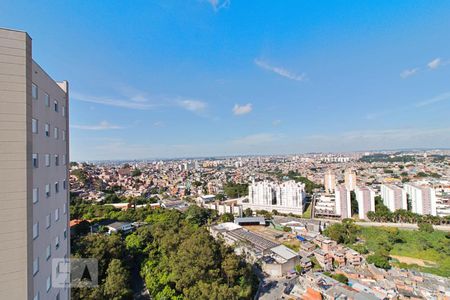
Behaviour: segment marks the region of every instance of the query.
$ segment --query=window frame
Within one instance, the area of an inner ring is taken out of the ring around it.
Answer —
[[[38,96],[39,92],[38,93],[38,88],[37,84],[36,84],[32,82],[32,99],[37,100],[38,100]]]
[[[34,134],[38,134],[39,130],[38,125],[39,121],[38,123],[38,119],[32,118],[31,125],[32,123],[31,130],[32,128],[32,133]]]

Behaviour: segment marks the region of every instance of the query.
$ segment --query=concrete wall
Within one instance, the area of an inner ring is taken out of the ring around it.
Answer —
[[[68,108],[68,82],[57,83],[37,64],[32,59],[31,39],[26,33],[12,30],[0,29],[0,299],[32,299],[39,295],[39,299],[55,299],[59,292],[60,299],[68,299],[69,289],[52,288],[47,291],[47,279],[52,277],[52,258],[69,257],[69,206],[68,163],[69,159]],[[38,169],[32,166],[32,153],[38,153]],[[33,240],[33,224],[39,223],[39,236]],[[38,98],[32,98],[32,83],[38,85]],[[39,257],[39,271],[33,275],[33,262]],[[32,133],[32,119],[38,120],[38,132]],[[45,185],[50,184],[51,192],[50,198],[45,196]],[[50,137],[45,136],[44,124],[50,124]],[[50,168],[45,166],[45,154],[49,154],[51,162]],[[33,203],[33,191],[38,188],[38,201]],[[45,105],[45,93],[50,96],[50,106]],[[46,218],[50,214],[51,226],[46,227]],[[47,246],[51,247],[51,257],[47,259]],[[58,100],[58,113],[54,109],[54,100]],[[54,137],[54,127],[58,127],[58,138]],[[60,240],[58,248],[55,244],[57,235]],[[55,155],[58,155],[59,165],[55,164]],[[55,191],[55,182],[58,182],[59,192]],[[67,138],[61,138],[63,129]],[[65,106],[65,117],[61,114]],[[67,230],[66,239],[63,230]],[[64,179],[67,183],[64,190]],[[59,215],[58,221],[54,215]]]
[[[57,294],[60,293],[60,299],[66,299],[68,290],[52,287],[50,291],[46,291],[47,280],[52,273],[52,259],[68,257],[69,249],[69,228],[68,195],[69,191],[68,178],[68,109],[67,82],[59,84],[54,81],[34,60],[32,66],[32,80],[38,89],[38,99],[32,99],[32,118],[38,119],[38,134],[32,134],[32,153],[37,153],[39,157],[39,168],[32,168],[33,188],[39,189],[39,202],[33,204],[33,224],[39,221],[39,237],[33,241],[33,259],[39,258],[39,273],[33,276],[34,286],[34,295],[39,294],[41,299],[55,299]],[[50,137],[45,136],[44,127],[46,123],[50,125]],[[45,166],[45,154],[50,154],[50,167]],[[50,187],[50,197],[45,196],[45,187],[48,183]],[[51,223],[50,227],[46,227],[46,217],[50,215]],[[51,250],[51,257],[47,260],[46,253],[48,245]],[[50,105],[46,106],[45,99],[46,94],[49,95]],[[54,138],[54,128],[58,128],[58,137]],[[54,108],[54,101],[58,102],[58,112]],[[58,155],[59,165],[55,164],[55,155]],[[57,249],[55,240],[58,236],[60,241]],[[56,193],[55,186],[57,181],[60,190]],[[56,210],[59,210],[59,220],[55,218]],[[66,190],[62,185],[66,179]],[[63,117],[63,106],[66,112]],[[63,141],[63,130],[66,136]],[[64,214],[64,203],[67,207]],[[66,230],[66,238],[64,238],[64,230]],[[64,155],[66,162],[62,159]]]
[[[31,79],[32,75],[31,40],[27,33],[0,29],[0,299],[32,299],[33,291],[31,272],[32,264],[32,233],[32,208],[29,204],[32,196],[31,147]]]

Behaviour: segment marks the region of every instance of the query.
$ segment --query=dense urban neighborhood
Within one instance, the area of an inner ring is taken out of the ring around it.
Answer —
[[[99,259],[100,286],[95,289],[72,289],[73,299],[99,299],[136,297],[162,299],[242,299],[256,297],[267,299],[443,299],[450,297],[450,161],[449,151],[424,151],[333,154],[315,154],[288,156],[238,157],[120,162],[74,162],[70,164],[72,254],[79,257],[93,256]]]

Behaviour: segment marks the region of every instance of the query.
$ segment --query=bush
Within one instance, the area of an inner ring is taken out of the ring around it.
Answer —
[[[389,258],[389,257],[381,253],[374,253],[376,254],[369,255],[367,258],[367,263],[372,264],[373,264],[377,267],[385,269],[390,269]]]
[[[423,232],[432,233],[434,230],[433,226],[431,224],[423,222],[420,222],[418,225],[418,227],[419,231]]]

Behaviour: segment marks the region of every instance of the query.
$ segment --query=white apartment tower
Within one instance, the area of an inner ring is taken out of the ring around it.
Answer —
[[[306,196],[305,189],[305,185],[302,183],[297,183],[294,181],[288,181],[281,183],[277,183],[266,181],[259,182],[253,183],[249,186],[249,203],[243,203],[244,208],[250,208],[253,210],[265,210],[269,211],[276,210],[280,212],[286,213],[303,214],[303,208]]]
[[[382,185],[381,186],[381,196],[383,200],[384,205],[392,212],[399,209],[407,209],[407,196],[405,190],[397,186],[393,185],[390,185],[384,184]]]
[[[436,194],[435,189],[429,186],[424,186],[412,184],[405,184],[404,189],[411,200],[411,212],[422,215],[430,215],[437,216],[436,207]]]
[[[324,182],[325,192],[328,193],[332,193],[335,191],[336,183],[336,178],[335,174],[333,174],[331,170],[329,170],[325,173]]]
[[[4,29],[0,29],[0,256],[0,299],[69,299],[70,289],[52,287],[52,259],[69,257],[70,248],[68,223],[69,219],[68,197],[69,193],[68,180],[69,139],[68,128],[68,85],[67,81],[56,83],[32,58],[32,41],[26,32]]]
[[[361,187],[357,186],[355,190],[356,198],[356,199],[358,203],[358,209],[359,219],[363,220],[368,220],[367,215],[368,211],[375,211],[375,191],[370,188],[366,187]]]
[[[336,215],[340,215],[341,219],[350,218],[352,217],[351,212],[351,201],[350,190],[348,189],[344,186],[337,186],[335,192],[335,207]]]
[[[348,190],[353,191],[355,190],[356,186],[356,173],[351,169],[346,169],[345,172],[345,186]]]

